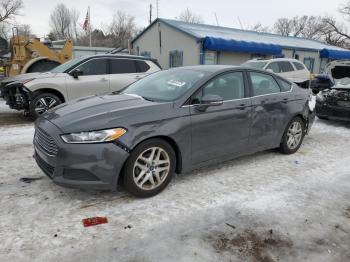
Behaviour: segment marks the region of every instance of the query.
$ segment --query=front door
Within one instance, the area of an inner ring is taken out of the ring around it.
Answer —
[[[191,112],[192,138],[192,163],[196,165],[209,160],[219,159],[230,155],[234,156],[238,154],[244,153],[247,149],[249,137],[249,119],[251,107],[250,106],[251,101],[246,96],[243,72],[230,72],[216,77],[210,81],[193,96],[191,104]],[[224,101],[222,105],[209,107],[204,111],[199,109],[197,105],[201,103],[201,98],[209,94],[220,96]]]
[[[78,76],[78,78],[74,78],[73,76],[67,76],[67,91],[69,99],[70,100],[81,97],[98,94],[99,95],[106,94],[110,92],[109,81],[109,76],[107,68],[107,60],[103,58],[94,58],[87,61],[75,68],[81,71],[82,75]]]

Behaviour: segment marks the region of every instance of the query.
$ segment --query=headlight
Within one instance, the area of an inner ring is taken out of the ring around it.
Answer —
[[[61,136],[64,142],[69,143],[93,143],[108,142],[113,141],[117,139],[126,133],[126,130],[122,128],[113,128],[115,129],[110,129],[94,131],[87,132],[73,133],[62,135]]]

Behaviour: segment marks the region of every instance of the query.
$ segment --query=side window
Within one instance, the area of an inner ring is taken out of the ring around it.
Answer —
[[[179,67],[183,65],[183,52],[181,51],[174,50],[169,52],[169,66],[170,68],[175,67]]]
[[[203,87],[200,92],[198,92],[192,100],[192,104],[197,104],[201,102],[201,98],[206,95],[216,95],[220,96],[224,100],[232,100],[237,99],[244,98],[244,81],[242,72],[234,72],[232,73],[228,73],[217,77],[212,80]]]
[[[291,83],[285,81],[281,79],[277,78],[277,81],[280,87],[282,92],[285,92],[290,91],[292,86]]]
[[[261,73],[251,72],[250,75],[253,91],[253,96],[263,95],[268,94],[276,93],[280,92],[280,88],[277,83],[271,75],[269,75]]]
[[[127,59],[110,59],[110,73],[113,74],[135,73],[137,73],[137,70],[135,60]]]
[[[103,75],[107,74],[107,60],[105,59],[94,59],[90,60],[77,67],[82,73],[83,76],[94,75]]]
[[[279,63],[280,71],[281,73],[285,72],[289,72],[294,71],[294,69],[291,64],[291,63],[286,61],[284,62],[277,62]]]
[[[281,71],[278,63],[277,62],[273,62],[269,64],[266,68],[266,69],[270,69],[271,70],[275,73],[280,73]]]
[[[296,69],[299,70],[305,70],[305,67],[300,63],[296,62],[292,62]]]
[[[142,73],[147,71],[151,68],[150,67],[146,62],[142,61],[135,61],[137,68],[137,72],[138,72]]]

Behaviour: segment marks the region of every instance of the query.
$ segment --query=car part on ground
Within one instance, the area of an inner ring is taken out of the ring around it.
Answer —
[[[76,58],[53,69],[49,72],[24,74],[2,81],[0,88],[0,96],[5,99],[10,108],[27,112],[34,118],[50,109],[58,104],[86,96],[95,95],[100,95],[118,91],[124,88],[128,85],[147,75],[160,70],[158,63],[154,59],[136,56],[105,54]],[[51,100],[56,101],[50,106],[41,106],[39,101],[44,95]]]
[[[115,190],[118,183],[124,182],[124,186],[133,194],[139,197],[147,197],[157,194],[166,187],[174,173],[188,172],[197,168],[268,149],[281,147],[282,152],[290,154],[298,150],[305,135],[310,129],[314,119],[314,113],[309,106],[310,90],[302,88],[272,73],[261,70],[227,66],[194,66],[161,71],[151,75],[129,86],[121,92],[108,95],[84,98],[66,103],[42,115],[36,120],[34,141],[35,151],[35,158],[39,167],[56,183],[64,186]]]

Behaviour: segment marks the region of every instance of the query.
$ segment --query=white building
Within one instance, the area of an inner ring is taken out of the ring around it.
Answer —
[[[192,65],[205,64],[227,64],[238,65],[250,59],[257,58],[271,58],[278,57],[295,58],[301,61],[308,67],[311,72],[316,73],[321,72],[325,65],[329,60],[340,59],[350,59],[350,51],[348,50],[326,44],[318,41],[296,37],[289,37],[268,33],[264,33],[210,25],[189,23],[176,20],[163,19],[158,18],[136,37],[131,42],[134,54],[148,56],[156,58],[163,68]]]

